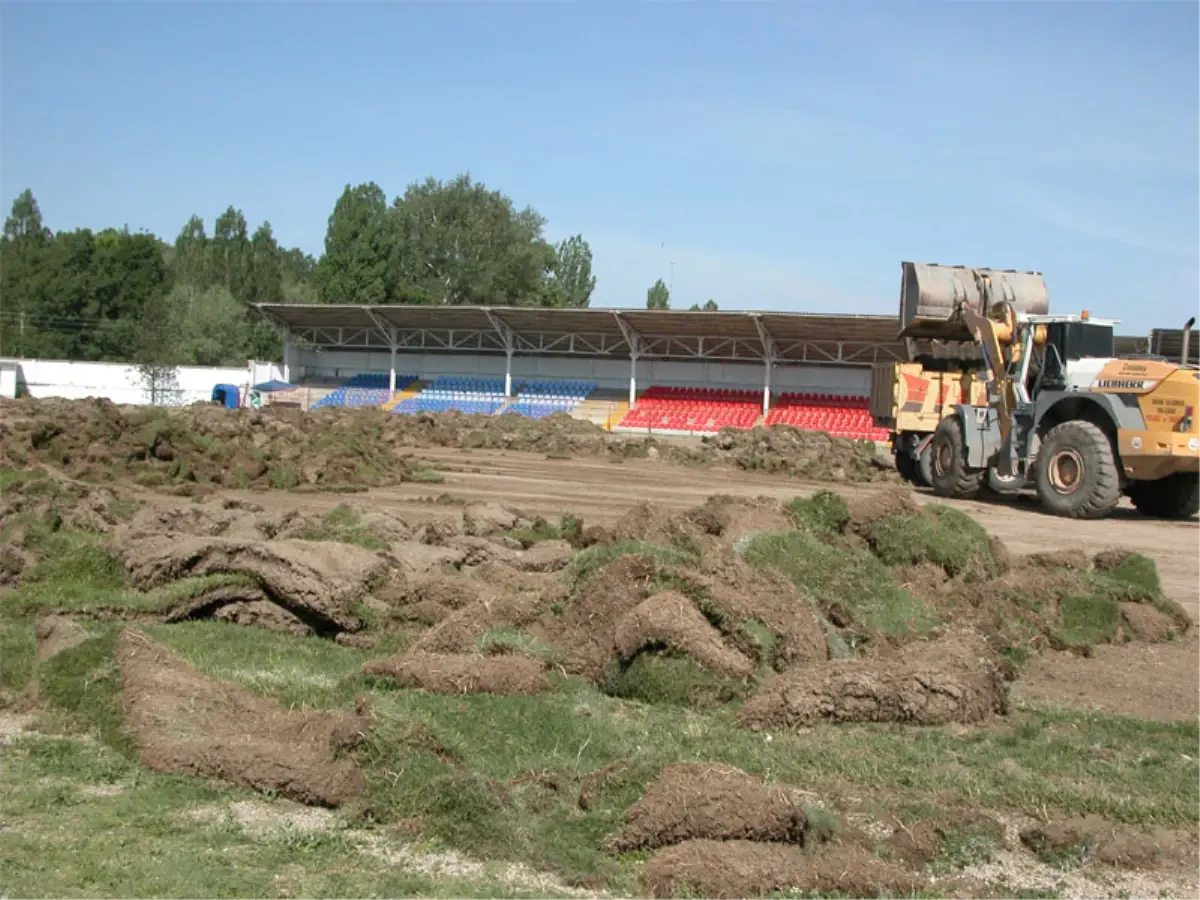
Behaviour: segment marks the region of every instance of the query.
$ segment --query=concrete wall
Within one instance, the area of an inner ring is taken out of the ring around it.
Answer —
[[[17,385],[18,367],[12,363],[0,363],[0,397],[12,399],[17,396]]]
[[[22,393],[37,398],[55,397],[68,399],[105,398],[120,404],[147,404],[151,402],[150,391],[136,367],[117,363],[62,361],[31,359],[0,360],[0,373],[12,369],[15,374],[15,385]],[[248,362],[246,366],[238,368],[193,367],[181,366],[174,369],[176,389],[165,391],[158,399],[159,405],[181,405],[210,400],[213,385],[224,383],[235,384],[243,394],[251,384],[282,377],[281,367],[277,364]],[[13,396],[7,390],[7,376],[0,375],[0,395]]]
[[[762,391],[764,374],[762,365],[738,363],[642,360],[637,367],[638,391],[652,385],[675,386],[715,386]],[[628,360],[515,356],[513,362],[513,378],[583,379],[596,381],[603,388],[628,390],[631,365]],[[777,365],[772,374],[772,391],[811,391],[868,395],[871,367],[834,367]],[[501,354],[480,354],[398,353],[396,359],[397,374],[416,375],[427,382],[442,375],[503,377],[505,361]],[[290,371],[293,379],[327,380],[344,379],[360,372],[388,372],[391,356],[388,352],[320,351],[299,350]]]

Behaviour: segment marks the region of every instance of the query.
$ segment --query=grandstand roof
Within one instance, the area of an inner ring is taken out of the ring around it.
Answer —
[[[769,355],[778,362],[854,365],[907,358],[904,342],[897,338],[899,323],[896,317],[740,311],[666,311],[631,309],[574,309],[511,307],[392,305],[324,305],[258,304],[262,312],[301,341],[320,348],[335,349],[466,352],[498,352],[628,358],[634,348],[639,358],[761,361]]]

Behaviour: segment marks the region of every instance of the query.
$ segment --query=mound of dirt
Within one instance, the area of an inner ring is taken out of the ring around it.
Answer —
[[[721,620],[725,637],[743,653],[779,670],[794,666],[823,662],[829,657],[826,637],[811,604],[791,582],[775,571],[754,568],[729,546],[718,544],[709,547],[697,566],[664,566],[664,574],[689,596],[702,597],[711,615]],[[770,646],[764,646],[747,627],[751,623],[761,623],[770,633]]]
[[[804,727],[822,721],[859,722],[900,722],[924,725],[979,722],[1006,711],[1008,689],[1000,662],[979,634],[967,632],[949,635],[933,642],[909,645],[901,658],[834,660],[818,666],[794,668],[772,680],[746,702],[738,717],[741,723],[754,728]]]
[[[23,472],[21,476],[5,486],[0,496],[0,522],[6,527],[0,542],[0,587],[18,583],[26,573],[42,559],[42,553],[38,545],[37,534],[67,528],[102,534],[110,531],[119,524],[118,511],[133,505],[122,501],[114,490],[107,487],[83,484],[51,469],[36,467]],[[5,452],[0,441],[0,456]]]
[[[119,544],[130,583],[143,591],[190,576],[237,573],[251,576],[266,598],[285,609],[319,635],[359,629],[361,622],[352,609],[352,603],[362,597],[373,582],[380,580],[389,572],[388,560],[379,554],[351,545],[294,540],[258,541],[176,534],[124,534]],[[237,597],[238,602],[257,602],[262,596],[253,593]],[[197,616],[198,606],[188,614]]]
[[[495,588],[482,579],[457,575],[436,574],[424,577],[409,584],[406,590],[394,599],[389,597],[383,599],[391,601],[391,615],[398,619],[434,624],[440,623],[456,612],[470,606],[494,600],[498,597]]]
[[[1031,825],[1019,833],[1020,842],[1040,859],[1051,864],[1067,861],[1076,865],[1089,858],[1114,868],[1136,870],[1153,870],[1161,868],[1178,867],[1195,874],[1197,850],[1194,835],[1160,828],[1140,827],[1109,822],[1096,815]]]
[[[363,665],[363,674],[391,678],[402,686],[440,694],[484,693],[529,695],[542,692],[550,688],[542,664],[535,660],[517,656],[477,656],[450,654],[410,653],[396,658],[371,661]]]
[[[261,790],[272,791],[309,805],[337,807],[362,793],[365,781],[356,760],[345,754],[361,742],[372,725],[363,707],[354,715],[290,711],[235,684],[206,677],[183,660],[137,631],[125,628],[119,638],[117,656],[123,678],[123,707],[143,764],[156,771],[218,779]]]
[[[663,769],[658,778],[628,811],[625,823],[618,833],[605,840],[604,849],[611,853],[656,848],[695,839],[766,841],[803,845],[807,820],[796,791],[785,785],[768,785],[735,767],[712,763],[680,763]]]
[[[874,445],[781,426],[743,431],[728,428],[690,448],[644,436],[612,434],[590,422],[560,414],[534,419],[517,415],[483,416],[453,412],[395,415],[372,408],[326,407],[309,412],[287,407],[230,410],[205,404],[173,409],[118,406],[106,400],[0,400],[0,464],[20,468],[41,460],[81,478],[100,480],[113,473],[137,475],[146,487],[191,483],[275,487],[396,484],[431,466],[410,454],[413,449],[432,447],[512,450],[567,456],[655,457],[683,465],[718,463],[809,478],[849,482],[896,481],[895,469],[877,457]]]
[[[596,682],[602,679],[606,669],[616,656],[614,637],[618,623],[658,589],[654,585],[657,565],[652,557],[639,554],[621,556],[586,582],[569,601],[565,609],[552,609],[529,626],[528,631],[539,639],[563,649],[561,665],[568,674],[575,674]]]
[[[177,408],[118,406],[105,399],[0,401],[3,438],[0,442],[0,464],[21,468],[42,461],[80,479],[103,480],[113,474],[135,475],[147,487],[199,482],[234,487],[257,485],[285,488],[301,485],[394,484],[409,479],[415,470],[428,467],[419,460],[397,452],[393,442],[386,439],[380,426],[389,419],[402,418],[376,410],[331,410],[318,416],[288,408],[230,410],[206,404]]]
[[[641,876],[642,889],[652,898],[669,898],[684,895],[711,898],[755,898],[793,890],[806,894],[860,897],[892,897],[912,894],[922,887],[922,880],[855,847],[847,846],[812,855],[792,845],[746,841],[690,840],[658,851],[645,867]]]
[[[789,530],[795,525],[780,502],[770,497],[748,498],[714,494],[701,505],[679,513],[668,513],[647,502],[630,508],[613,526],[594,533],[588,543],[612,544],[627,541],[641,541],[654,544],[669,544],[683,537],[700,538],[720,538],[723,543],[732,544],[753,533]]]
[[[629,660],[644,648],[668,647],[689,656],[699,665],[725,677],[742,679],[750,677],[756,671],[754,662],[738,651],[725,646],[719,631],[710,624],[690,599],[676,592],[666,591],[650,597],[620,619],[615,629],[614,642],[617,651],[623,660]]]
[[[822,432],[805,431],[786,425],[776,425],[769,428],[758,427],[748,430],[725,428],[716,435],[702,439],[702,447],[698,454],[702,460],[728,463],[745,470],[775,472],[808,479],[839,482],[897,482],[899,478],[893,466],[880,458],[874,444],[837,438]]]

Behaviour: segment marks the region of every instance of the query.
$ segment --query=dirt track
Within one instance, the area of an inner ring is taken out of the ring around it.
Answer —
[[[467,499],[492,499],[548,517],[568,512],[581,516],[587,523],[611,523],[634,504],[648,500],[674,510],[700,504],[713,493],[788,498],[830,488],[849,496],[870,491],[871,486],[807,483],[774,475],[760,475],[729,469],[686,468],[632,459],[619,464],[600,460],[549,460],[538,454],[490,451],[465,451],[430,448],[421,453],[445,472],[445,484],[436,486],[410,484],[372,490],[368,497],[384,507],[445,492]],[[1195,621],[1200,617],[1200,523],[1168,523],[1145,520],[1125,502],[1112,518],[1095,522],[1072,522],[1040,513],[1032,496],[1009,503],[960,502],[956,504],[1018,553],[1079,547],[1091,553],[1116,545],[1144,553],[1156,561],[1165,593],[1184,606]],[[328,494],[328,506],[335,506],[346,498]],[[935,500],[928,492],[922,499]]]

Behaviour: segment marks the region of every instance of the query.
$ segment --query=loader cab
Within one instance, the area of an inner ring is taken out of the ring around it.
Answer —
[[[1071,317],[1060,321],[1045,321],[1046,339],[1042,350],[1039,371],[1031,373],[1032,379],[1036,384],[1036,390],[1062,390],[1085,387],[1105,365],[1114,358],[1114,323],[1107,321],[1096,321],[1081,317]]]
[[[1039,329],[1045,329],[1045,340],[1034,355],[1025,385],[1031,398],[1045,390],[1063,391],[1070,390],[1085,390],[1097,375],[1115,357],[1114,319],[1093,320],[1086,316],[1040,316],[1033,319]]]

